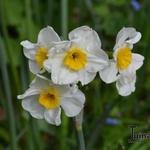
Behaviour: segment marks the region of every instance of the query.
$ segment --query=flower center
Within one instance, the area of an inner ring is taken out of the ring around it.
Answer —
[[[43,68],[43,62],[47,59],[48,59],[47,53],[48,55],[48,50],[49,49],[45,48],[42,47],[38,49],[36,55],[35,56],[35,60],[37,64],[38,64],[40,68]]]
[[[58,90],[54,88],[50,87],[49,88],[44,90],[40,93],[39,100],[38,100],[40,104],[46,108],[47,109],[53,109],[58,107],[60,103],[60,94]]]
[[[117,65],[119,69],[127,69],[129,65],[130,65],[132,60],[132,56],[131,49],[127,47],[123,47],[125,48],[120,48],[117,53]]]
[[[68,52],[67,50],[64,60],[64,65],[70,69],[74,70],[75,71],[81,70],[82,69],[86,66],[87,62],[87,56],[84,50],[80,48],[74,47],[72,47]]]

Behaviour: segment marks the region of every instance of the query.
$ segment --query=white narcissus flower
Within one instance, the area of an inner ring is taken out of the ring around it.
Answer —
[[[85,102],[85,98],[84,94],[80,91],[76,85],[71,86],[67,85],[58,85],[54,84],[48,79],[39,75],[37,75],[35,79],[32,82],[29,88],[23,95],[19,95],[17,99],[23,99],[22,101],[22,105],[24,109],[28,111],[32,116],[38,119],[45,119],[48,123],[56,125],[60,125],[61,123],[60,114],[61,116],[61,108],[63,108],[65,112],[65,114],[69,117],[73,117],[79,114],[83,107]]]
[[[31,43],[31,42],[26,40],[21,42],[22,47],[23,45],[23,50],[24,54],[29,60],[29,67],[31,72],[35,74],[40,73],[42,73],[44,71],[44,67],[43,64],[46,59],[48,59],[48,57],[47,55],[49,50],[52,46],[53,45],[52,42],[56,42],[61,40],[60,39],[56,32],[54,31],[52,27],[48,26],[42,29],[41,30],[38,35],[37,43]]]
[[[141,33],[136,31],[135,29],[130,27],[127,28],[123,27],[118,34],[116,39],[116,43],[114,47],[114,52],[113,57],[114,58],[109,61],[109,65],[105,68],[99,72],[101,78],[104,82],[109,83],[116,81],[116,86],[118,91],[120,95],[124,96],[128,96],[129,95],[133,92],[135,91],[136,74],[136,70],[138,70],[143,64],[144,57],[142,55],[134,53],[132,53],[133,45],[134,44],[138,42],[141,38]]]
[[[96,32],[90,28],[86,26],[82,26],[82,27],[77,28],[70,32],[69,35],[69,41],[66,41],[56,42],[53,48],[51,49],[52,53],[49,53],[49,59],[44,62],[44,66],[47,71],[51,73],[51,77],[53,82],[59,84],[68,84],[80,81],[83,85],[87,84],[91,81],[93,80],[96,75],[96,71],[97,72],[102,69],[107,65],[108,61],[108,57],[106,53],[101,49],[101,42]]]

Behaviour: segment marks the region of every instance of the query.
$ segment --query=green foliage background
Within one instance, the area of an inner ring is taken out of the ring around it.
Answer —
[[[130,132],[128,125],[133,124],[137,125],[136,131],[143,132],[150,132],[150,46],[150,0],[140,0],[141,7],[141,11],[135,11],[131,4],[131,0],[0,0],[0,150],[12,150],[16,149],[21,150],[61,150],[78,149],[78,143],[73,119],[62,117],[62,124],[59,128],[48,124],[42,120],[36,120],[30,117],[21,107],[21,101],[16,98],[17,95],[23,93],[28,86],[33,76],[29,72],[27,62],[22,53],[21,41],[27,39],[31,41],[36,42],[37,35],[40,29],[48,25],[52,26],[59,34],[62,38],[67,39],[67,32],[68,32],[77,27],[83,25],[87,25],[93,28],[98,32],[102,42],[102,48],[106,50],[110,53],[115,43],[115,39],[118,31],[124,26],[132,26],[142,33],[142,40],[134,46],[134,51],[145,56],[144,66],[137,72],[137,76],[136,91],[128,97],[122,97],[118,95],[115,84],[106,85],[106,84],[99,80],[99,76],[90,84],[82,88],[82,89],[86,95],[86,101],[83,126],[86,148],[92,150],[118,150],[122,149],[135,150],[150,150],[150,144],[149,140],[129,144]],[[119,120],[119,124],[114,126],[106,124],[105,121],[109,117]],[[13,144],[17,142],[17,146]]]

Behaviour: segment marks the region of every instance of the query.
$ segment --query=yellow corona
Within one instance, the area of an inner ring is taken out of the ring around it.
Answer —
[[[132,59],[132,56],[131,49],[127,47],[123,47],[125,48],[120,48],[117,52],[117,65],[119,69],[127,69],[131,63]]]
[[[43,90],[40,94],[39,99],[39,103],[44,107],[47,109],[53,109],[58,107],[60,103],[60,94],[58,90],[58,89],[53,88],[49,87],[48,89]]]
[[[85,51],[83,51],[85,50],[80,48],[74,47],[72,48],[66,52],[64,60],[64,65],[70,69],[76,71],[78,71],[82,69],[86,66],[87,62],[87,55]]]
[[[43,62],[47,59],[48,59],[47,53],[48,55],[48,50],[49,49],[45,48],[42,47],[38,49],[36,55],[35,56],[35,60],[37,64],[38,64],[40,68],[43,68]]]

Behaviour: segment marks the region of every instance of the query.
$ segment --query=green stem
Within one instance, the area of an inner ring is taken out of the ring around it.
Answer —
[[[4,84],[4,88],[6,99],[6,110],[8,118],[9,129],[10,131],[10,136],[11,150],[17,150],[16,137],[16,131],[15,120],[13,107],[12,100],[12,95],[11,91],[9,78],[6,62],[6,56],[4,47],[3,42],[1,38],[1,35],[0,38],[0,46],[1,44],[0,51],[0,61],[2,73],[2,76]]]
[[[61,29],[63,38],[67,38],[68,26],[68,0],[61,0]],[[68,148],[67,144],[66,143],[67,139],[68,127],[68,119],[63,113],[63,121],[61,131],[61,149],[63,150],[67,150]]]
[[[83,110],[81,110],[81,111],[75,118],[75,125],[77,133],[78,141],[80,150],[85,150],[85,145],[84,136],[82,128],[83,116]]]
[[[77,130],[77,134],[80,148],[80,150],[85,150],[85,145],[84,136],[83,132],[82,127],[77,127],[76,130]]]
[[[68,26],[68,0],[61,0],[61,26],[62,34],[63,38],[67,38]]]

